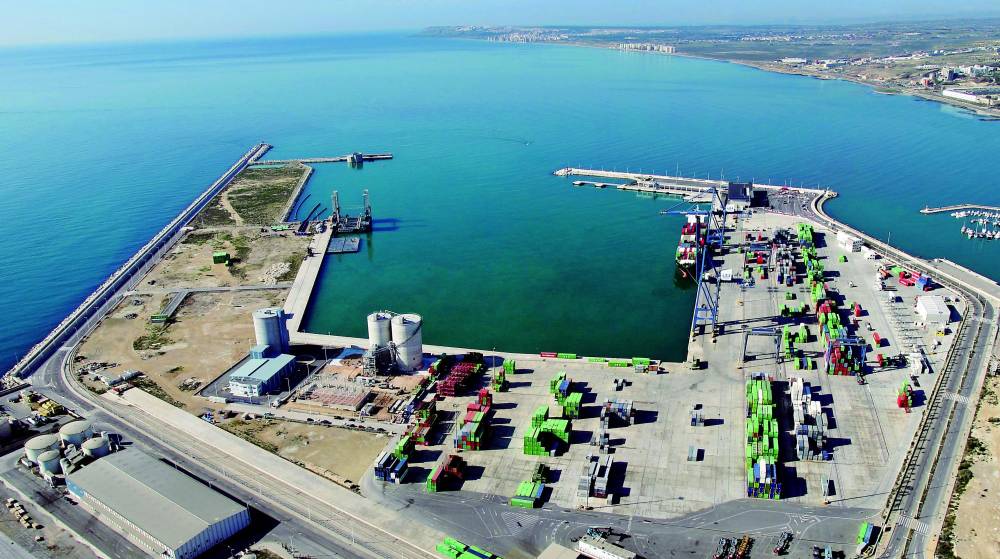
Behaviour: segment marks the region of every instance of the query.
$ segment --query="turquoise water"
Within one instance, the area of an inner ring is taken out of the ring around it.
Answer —
[[[683,350],[693,294],[674,285],[672,254],[679,220],[656,215],[670,203],[607,190],[577,189],[549,173],[569,164],[676,172],[828,185],[842,193],[828,208],[838,218],[922,256],[945,256],[1000,279],[1000,244],[961,239],[955,219],[917,214],[922,206],[967,201],[1000,204],[993,161],[1000,145],[1000,123],[982,121],[939,104],[881,95],[854,84],[772,74],[723,63],[592,49],[413,38],[391,34],[317,38],[0,50],[0,133],[4,138],[0,207],[0,308],[12,319],[0,333],[0,365],[8,366],[255,141],[274,143],[273,157],[392,151],[397,159],[355,171],[336,165],[321,165],[309,187],[317,199],[338,187],[345,205],[360,203],[360,189],[370,188],[378,230],[358,254],[339,257],[328,266],[308,324],[315,331],[362,335],[365,314],[374,308],[419,312],[427,318],[425,342],[449,345],[678,358]]]

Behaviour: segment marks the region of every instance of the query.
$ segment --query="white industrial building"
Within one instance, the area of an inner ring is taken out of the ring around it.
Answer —
[[[922,322],[929,325],[944,326],[950,322],[950,309],[941,296],[929,295],[924,295],[916,297],[916,311]]]
[[[170,559],[191,559],[209,550],[248,526],[250,522],[248,508],[219,493],[160,461],[134,448],[104,457],[66,476],[67,489],[99,519],[151,555]]]
[[[837,231],[837,244],[843,249],[849,252],[860,252],[862,248],[863,244],[862,240],[859,238],[842,231]]]

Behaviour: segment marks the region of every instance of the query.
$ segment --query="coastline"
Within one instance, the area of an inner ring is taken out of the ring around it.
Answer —
[[[1000,109],[992,109],[963,102],[934,93],[930,91],[887,89],[884,85],[846,75],[832,75],[791,67],[785,68],[776,66],[772,63],[735,59],[718,58],[683,52],[666,53],[655,51],[637,51],[625,51],[628,52],[665,56],[673,56],[701,60],[735,64],[771,73],[810,77],[816,79],[846,81],[871,88],[875,94],[892,95],[903,95],[947,105],[969,111],[977,116],[1000,120]],[[613,50],[622,50],[611,44],[588,43],[577,41],[540,41],[529,44],[540,44]],[[492,42],[484,39],[464,37],[449,37],[475,41]]]

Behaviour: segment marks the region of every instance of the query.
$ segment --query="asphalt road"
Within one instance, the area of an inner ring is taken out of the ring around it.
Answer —
[[[795,534],[789,553],[792,557],[809,557],[814,545],[852,553],[858,527],[862,521],[877,519],[878,510],[846,507],[829,508],[804,506],[788,502],[745,499],[727,502],[690,514],[667,520],[562,508],[547,504],[538,509],[519,509],[510,507],[504,497],[468,492],[447,491],[431,494],[424,493],[422,483],[386,484],[375,480],[370,472],[361,480],[365,495],[380,501],[403,516],[432,522],[461,540],[470,542],[506,557],[528,552],[535,556],[553,541],[567,546],[585,533],[588,527],[613,527],[616,532],[630,535],[619,544],[649,559],[672,556],[711,557],[720,538],[750,534],[755,540],[756,556],[769,555],[775,539],[783,530]]]

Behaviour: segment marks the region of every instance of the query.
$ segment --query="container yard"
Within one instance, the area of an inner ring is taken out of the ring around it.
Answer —
[[[422,480],[421,492],[495,494],[513,507],[530,509],[545,504],[664,519],[741,498],[877,508],[891,486],[919,418],[921,395],[908,384],[916,362],[923,375],[933,375],[951,340],[936,327],[926,328],[913,306],[931,280],[911,286],[896,272],[882,278],[887,262],[854,256],[861,250],[851,239],[838,243],[821,228],[787,216],[759,213],[739,220],[719,264],[744,282],[720,282],[719,322],[733,324],[716,337],[695,336],[689,355],[703,366],[547,352],[534,355],[447,356],[434,363],[429,372],[433,381],[410,430],[423,435],[425,453],[412,454],[406,466],[427,476],[393,487],[411,493]],[[931,288],[960,314],[954,294]],[[540,481],[535,470],[541,466],[554,473],[549,481]],[[884,285],[882,292],[870,289],[876,277]],[[904,391],[908,408],[899,408]]]

